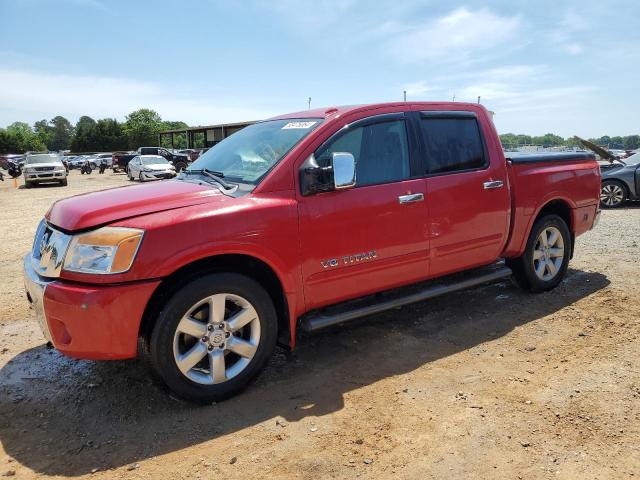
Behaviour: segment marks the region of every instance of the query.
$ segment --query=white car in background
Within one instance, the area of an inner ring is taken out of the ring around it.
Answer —
[[[133,180],[137,179],[141,181],[172,178],[176,176],[176,170],[174,166],[162,156],[156,155],[137,155],[127,164],[127,173],[129,180]]]
[[[57,182],[63,186],[67,186],[67,171],[59,155],[57,154],[27,154],[25,161],[23,173],[26,188],[30,188],[34,185],[44,182]]]

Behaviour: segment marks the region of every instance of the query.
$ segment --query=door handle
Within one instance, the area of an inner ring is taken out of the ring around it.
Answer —
[[[490,190],[495,189],[502,188],[504,184],[503,181],[499,180],[494,180],[496,181],[490,181],[484,182],[483,186],[485,190]]]
[[[415,194],[411,194],[399,196],[398,199],[400,204],[404,204],[416,202],[420,202],[424,200],[424,194],[422,193],[417,193]]]

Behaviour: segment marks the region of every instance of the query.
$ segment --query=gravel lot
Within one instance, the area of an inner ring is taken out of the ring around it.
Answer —
[[[640,473],[640,308],[638,280],[640,252],[640,208],[633,206],[604,213],[597,229],[579,238],[566,280],[553,292],[537,295],[525,294],[508,282],[456,294],[376,316],[303,339],[294,355],[278,354],[258,381],[238,398],[207,407],[196,407],[177,400],[151,381],[145,368],[136,361],[116,362],[73,361],[45,348],[42,336],[31,317],[22,289],[21,256],[29,249],[37,223],[54,200],[70,195],[128,184],[125,176],[113,174],[82,176],[73,171],[67,187],[14,189],[11,180],[0,183],[0,220],[0,473],[28,479],[42,476],[108,478],[403,478],[584,479],[637,478]]]

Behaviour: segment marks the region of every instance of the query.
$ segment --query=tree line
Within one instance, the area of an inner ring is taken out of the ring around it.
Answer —
[[[508,133],[500,135],[500,137],[503,147],[507,149],[525,145],[535,145],[547,147],[563,146],[566,147],[583,147],[579,140],[575,137],[564,138],[560,136],[550,133],[540,136],[534,136],[519,134]],[[598,138],[588,138],[591,142],[609,149],[615,149],[634,150],[640,148],[640,135],[618,136],[611,137],[606,135]]]
[[[48,121],[44,119],[36,122],[32,126],[24,122],[15,122],[4,129],[0,128],[0,153],[23,153],[27,151],[51,151],[70,150],[74,152],[108,152],[124,150],[134,150],[141,146],[157,146],[159,131],[186,128],[187,124],[181,121],[163,121],[160,115],[153,110],[144,108],[130,113],[122,123],[112,118],[107,118],[95,120],[88,116],[82,116],[74,126],[64,116],[57,116]],[[503,147],[508,149],[526,145],[581,147],[579,140],[575,137],[564,138],[550,133],[540,136],[507,133],[500,136]],[[618,136],[605,136],[597,138],[589,138],[592,142],[607,148],[633,150],[640,148],[640,135]],[[186,135],[182,134],[174,137],[175,148],[187,148]],[[161,145],[168,147],[172,145]]]
[[[95,120],[88,116],[82,116],[74,126],[64,116],[57,116],[48,121],[44,119],[36,122],[32,126],[24,122],[15,122],[0,131],[0,153],[23,153],[27,151],[53,151],[70,150],[74,152],[105,152],[134,150],[141,146],[157,146],[159,131],[189,127],[186,123],[181,121],[163,121],[158,113],[150,109],[143,108],[130,113],[122,123],[112,118],[107,118]],[[176,135],[174,144],[176,148],[187,148],[186,135]]]

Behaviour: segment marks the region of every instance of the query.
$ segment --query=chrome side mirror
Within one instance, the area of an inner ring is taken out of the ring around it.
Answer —
[[[355,158],[351,153],[345,152],[334,152],[332,155],[332,164],[334,188],[337,190],[347,189],[355,186],[356,181]]]

